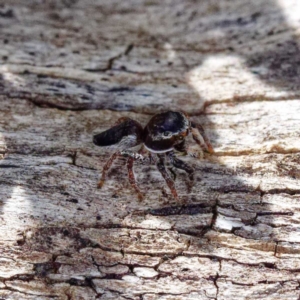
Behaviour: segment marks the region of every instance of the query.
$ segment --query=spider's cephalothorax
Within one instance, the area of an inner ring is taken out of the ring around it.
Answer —
[[[101,188],[105,180],[106,174],[115,159],[119,156],[123,156],[128,157],[127,164],[129,180],[131,184],[138,194],[139,199],[142,199],[142,195],[136,184],[133,172],[133,164],[134,160],[145,160],[146,158],[142,155],[143,147],[137,153],[129,149],[142,144],[150,152],[150,156],[157,155],[157,160],[156,164],[160,172],[166,181],[174,197],[178,198],[174,182],[165,167],[165,157],[168,157],[171,164],[177,168],[182,169],[188,173],[190,179],[193,179],[194,169],[184,162],[176,157],[175,151],[186,152],[185,141],[185,137],[191,133],[193,138],[201,147],[205,151],[213,154],[213,149],[201,125],[190,121],[184,113],[176,111],[163,112],[152,117],[144,129],[139,123],[129,118],[120,118],[115,125],[106,131],[94,136],[94,144],[101,146],[117,146],[117,150],[109,159],[103,168],[101,180],[97,186]]]
[[[188,135],[190,124],[189,120],[187,118],[183,113],[177,112],[168,111],[168,112],[155,115],[149,122],[146,126],[144,130],[144,144],[147,150],[154,153],[162,153],[167,152],[173,150],[174,146],[180,143],[184,140],[184,137]]]

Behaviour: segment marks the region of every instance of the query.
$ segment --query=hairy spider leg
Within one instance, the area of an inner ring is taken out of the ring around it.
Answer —
[[[175,171],[174,172],[175,167],[173,166],[169,167],[168,169],[170,173],[169,173],[172,177],[172,179],[175,183],[177,176],[177,175]]]
[[[98,188],[102,187],[105,181],[106,175],[114,160],[119,156],[128,157],[127,164],[128,175],[129,181],[133,188],[134,188],[138,195],[138,199],[140,200],[144,199],[142,194],[137,186],[135,178],[133,171],[133,163],[136,159],[137,160],[145,161],[145,157],[139,153],[134,152],[127,150],[121,150],[123,151],[118,151],[113,154],[106,163],[103,169],[101,179],[98,184]]]
[[[118,151],[114,153],[108,160],[104,166],[102,172],[101,178],[98,184],[98,188],[102,188],[103,185],[105,181],[106,175],[112,164],[115,159],[120,155],[120,151]]]
[[[188,165],[188,164],[176,157],[176,156],[174,152],[175,151],[171,151],[167,153],[167,155],[169,158],[172,165],[177,168],[183,170],[189,174],[189,179],[192,180],[193,180],[194,169]]]
[[[212,154],[214,151],[212,146],[205,132],[203,127],[199,124],[192,122],[191,123],[191,130],[193,138],[196,142],[203,150],[208,152]]]
[[[138,195],[138,199],[141,201],[143,199],[143,195],[139,189],[136,183],[136,182],[133,170],[133,164],[135,160],[139,160],[143,162],[146,160],[148,160],[140,153],[144,151],[143,146],[138,152],[138,153],[127,150],[125,150],[121,151],[121,155],[127,157],[129,157],[127,161],[128,176],[130,184],[134,188]]]
[[[127,161],[127,165],[128,175],[129,181],[132,187],[134,188],[138,195],[138,199],[141,201],[143,198],[143,196],[136,183],[136,182],[133,170],[133,164],[135,160],[133,157],[129,157]]]
[[[184,139],[181,143],[174,145],[174,148],[175,150],[181,152],[178,154],[176,154],[181,156],[183,155],[187,155],[188,153],[186,145],[186,141]],[[176,167],[172,162],[170,158],[169,158],[172,164],[172,167],[170,168],[169,169],[173,177],[174,182],[175,181],[177,176],[175,171],[174,170]]]
[[[177,201],[178,201],[178,197],[174,182],[167,171],[164,163],[165,161],[165,154],[157,154],[157,155],[159,159],[156,165],[161,174],[164,178],[167,184],[170,189],[172,194]]]

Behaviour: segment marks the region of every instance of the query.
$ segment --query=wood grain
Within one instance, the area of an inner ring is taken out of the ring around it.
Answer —
[[[300,5],[295,1],[247,1],[161,1],[143,0],[117,1],[57,0],[37,1],[3,0],[0,5],[0,91],[0,299],[132,299],[136,300],[227,299],[299,299],[300,215],[300,161],[299,24],[296,17]],[[215,150],[214,155],[202,155],[201,159],[181,158],[196,168],[195,183],[190,191],[187,175],[179,170],[175,181],[181,202],[175,201],[155,165],[136,163],[134,169],[139,187],[146,197],[141,203],[127,180],[126,160],[120,159],[115,162],[102,189],[96,189],[100,174],[110,152],[92,145],[92,136],[110,127],[118,118],[128,116],[145,125],[152,115],[162,110],[186,110],[193,119],[204,126]]]

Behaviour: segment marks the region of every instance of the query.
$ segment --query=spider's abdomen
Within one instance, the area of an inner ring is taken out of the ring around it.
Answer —
[[[148,123],[144,130],[144,142],[145,146],[149,151],[159,153],[167,152],[172,150],[175,145],[182,141],[182,140],[188,133],[189,125],[189,121],[183,113],[179,112],[168,111],[164,113],[158,114],[152,117],[152,118]]]
[[[120,148],[129,148],[137,145],[142,142],[142,137],[143,129],[141,125],[137,122],[133,120],[128,118],[129,119],[124,119],[124,121],[101,133],[93,136],[93,140],[94,144],[98,146],[108,146],[120,144]]]

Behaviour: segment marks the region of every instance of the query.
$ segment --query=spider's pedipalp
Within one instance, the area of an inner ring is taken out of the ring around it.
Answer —
[[[182,142],[174,146],[174,148],[177,152],[178,151],[182,153],[182,155],[186,155],[187,153],[187,149],[186,142],[184,139]]]

